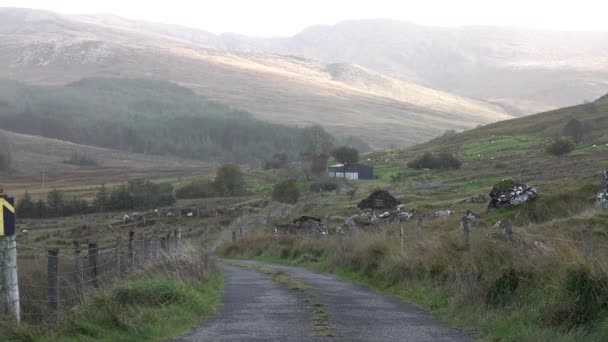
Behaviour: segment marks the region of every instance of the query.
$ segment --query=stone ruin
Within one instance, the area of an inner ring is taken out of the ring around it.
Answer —
[[[509,208],[527,202],[535,200],[539,196],[536,188],[520,183],[515,182],[511,180],[503,180],[495,185],[489,195],[491,199],[488,205],[488,210],[493,210],[501,208]]]
[[[402,202],[398,200],[394,197],[387,191],[383,190],[378,190],[373,192],[370,196],[358,203],[357,207],[362,210],[369,209],[373,210],[392,211],[396,209]]]
[[[604,208],[608,208],[608,168],[607,168],[603,170],[602,175],[602,184],[600,190],[597,195],[597,204],[602,207]]]

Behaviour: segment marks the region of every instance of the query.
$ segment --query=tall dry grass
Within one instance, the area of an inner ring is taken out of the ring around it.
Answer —
[[[605,317],[608,306],[608,269],[604,261],[608,259],[608,240],[597,233],[592,257],[586,258],[582,254],[580,236],[568,229],[558,230],[560,226],[572,224],[571,219],[560,219],[538,226],[516,227],[512,240],[499,230],[473,229],[469,250],[465,245],[462,231],[445,227],[457,227],[457,219],[431,221],[426,223],[422,240],[416,240],[416,227],[412,224],[406,224],[404,249],[400,250],[399,225],[385,225],[374,231],[353,233],[343,236],[335,235],[324,238],[307,235],[276,235],[268,233],[252,234],[235,243],[226,242],[217,250],[220,255],[237,258],[281,259],[294,264],[317,264],[329,271],[351,272],[381,288],[404,289],[424,283],[438,294],[446,297],[451,304],[505,312],[514,308],[526,311],[533,326],[560,329],[578,329]],[[581,214],[580,220],[597,219],[597,212],[592,211]],[[541,235],[527,232],[534,229],[543,231]],[[549,235],[548,228],[555,229]]]

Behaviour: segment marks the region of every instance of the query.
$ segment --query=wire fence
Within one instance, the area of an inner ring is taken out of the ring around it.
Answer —
[[[115,283],[125,277],[161,263],[167,258],[179,256],[183,249],[182,235],[180,227],[161,232],[155,231],[153,236],[147,236],[141,232],[139,237],[131,230],[122,242],[118,237],[113,245],[106,242],[105,246],[98,246],[95,242],[87,241],[86,243],[74,242],[71,248],[57,249],[25,242],[17,244],[19,283],[18,282],[20,311],[16,318],[24,321],[54,323],[64,311],[69,310],[81,304],[84,298]],[[11,284],[3,284],[4,279],[0,276],[0,291]],[[0,275],[6,266],[0,263]]]

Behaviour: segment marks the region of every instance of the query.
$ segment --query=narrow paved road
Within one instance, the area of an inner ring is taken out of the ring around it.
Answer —
[[[447,327],[416,306],[409,305],[394,297],[380,294],[360,285],[344,281],[330,275],[325,275],[299,268],[273,265],[256,262],[250,262],[284,271],[292,277],[303,281],[312,286],[311,290],[305,291],[314,293],[315,301],[321,302],[328,313],[333,337],[314,337],[310,304],[304,298],[311,293],[290,290],[273,282],[270,276],[246,268],[224,265],[226,284],[222,307],[215,316],[178,341],[388,341],[422,342],[427,341],[473,341],[472,336]]]

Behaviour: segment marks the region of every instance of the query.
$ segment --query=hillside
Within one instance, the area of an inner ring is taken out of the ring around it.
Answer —
[[[608,167],[608,97],[604,96],[594,102],[547,112],[493,124],[456,134],[449,134],[410,148],[400,150],[376,152],[369,155],[370,160],[379,170],[382,181],[397,185],[409,184],[412,188],[430,186],[452,193],[457,196],[466,196],[467,191],[476,191],[487,192],[496,181],[506,178],[511,178],[542,185],[544,191],[555,192],[589,182],[599,184],[598,174],[603,167]],[[453,153],[464,163],[459,170],[447,172],[439,171],[426,172],[407,168],[406,164],[424,152],[446,152]],[[563,134],[563,129],[572,118],[580,121],[586,128],[586,133],[583,139],[577,143],[574,151],[563,157],[550,156],[545,150],[546,146]],[[560,182],[560,186],[556,186],[556,182]]]
[[[608,33],[596,32],[558,32],[500,27],[471,27],[449,28],[431,27],[393,20],[354,20],[341,22],[333,26],[327,25],[313,26],[292,37],[265,39],[232,34],[214,35],[208,32],[176,26],[145,23],[114,17],[86,16],[77,19],[115,27],[127,28],[141,32],[146,31],[213,47],[238,51],[251,51],[286,54],[314,58],[326,63],[346,63],[357,64],[387,75],[451,93],[500,104],[515,114],[528,114],[580,103],[608,92]]]
[[[181,177],[190,177],[196,175],[209,175],[213,173],[213,164],[181,158],[148,155],[124,152],[96,147],[76,144],[54,139],[49,139],[35,136],[4,131],[0,131],[6,137],[12,153],[12,169],[16,171],[9,173],[0,171],[0,184],[13,193],[20,194],[25,188],[34,193],[39,192],[44,193],[53,188],[66,188],[73,189],[98,185],[103,183],[110,184],[123,182],[128,179],[142,178],[151,179],[163,179]],[[93,166],[80,166],[64,163],[75,153],[92,158],[99,165]],[[42,173],[44,169],[45,187],[42,186]]]
[[[376,147],[382,147],[390,144],[405,145],[427,140],[449,129],[461,130],[512,117],[496,106],[434,90],[378,74],[353,66],[357,71],[357,79],[334,78],[324,63],[298,57],[264,53],[230,51],[210,47],[199,42],[187,41],[182,37],[170,37],[170,32],[158,33],[144,28],[128,29],[124,25],[108,26],[87,22],[48,12],[16,9],[1,9],[0,14],[0,33],[2,41],[0,48],[0,62],[10,67],[0,70],[0,79],[16,80],[34,84],[65,84],[87,77],[123,77],[164,79],[183,85],[212,100],[254,113],[257,117],[271,122],[300,125],[320,123],[335,135],[357,135]],[[365,79],[363,88],[359,79]]]
[[[82,80],[63,86],[31,86],[9,81],[0,81],[0,129],[124,151],[151,154],[178,156],[206,161],[252,163],[267,159],[276,153],[284,153],[293,158],[298,157],[306,146],[304,134],[305,129],[270,123],[256,119],[250,113],[233,109],[200,96],[188,89],[168,82],[140,79],[95,78]],[[360,139],[350,138],[359,146],[367,147]]]

